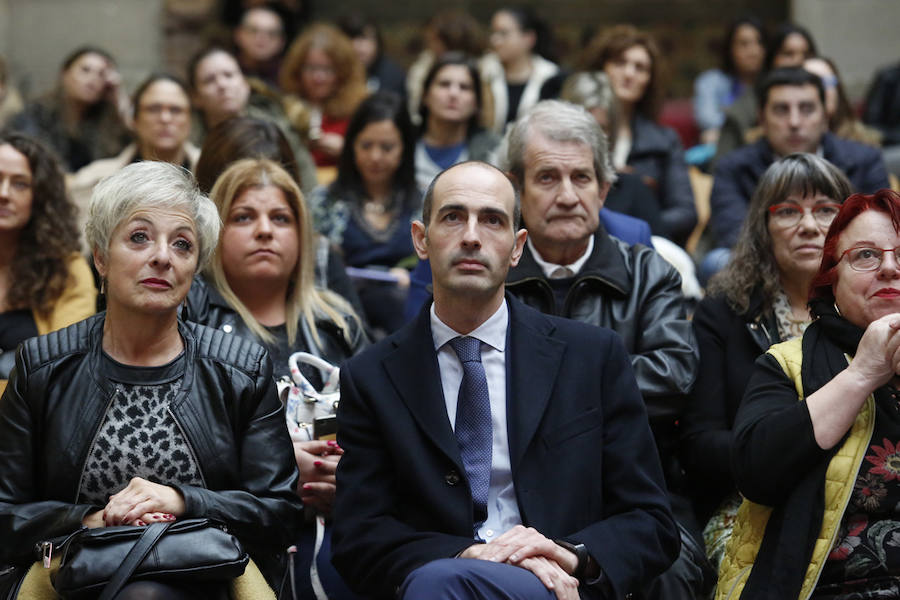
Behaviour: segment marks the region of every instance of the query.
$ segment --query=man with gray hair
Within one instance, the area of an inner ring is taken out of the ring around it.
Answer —
[[[564,102],[544,100],[516,122],[509,133],[506,168],[517,183],[521,194],[521,212],[528,237],[520,262],[508,272],[506,287],[509,293],[542,312],[612,329],[623,338],[645,403],[667,481],[676,518],[695,535],[698,529],[687,499],[675,493],[683,486],[676,456],[676,422],[696,374],[698,355],[691,325],[687,318],[680,277],[674,268],[650,248],[640,245],[631,246],[609,235],[600,223],[598,214],[616,175],[610,160],[606,137],[586,109]],[[662,576],[652,597],[692,597],[704,588],[705,552],[683,532],[684,549],[674,568]]]

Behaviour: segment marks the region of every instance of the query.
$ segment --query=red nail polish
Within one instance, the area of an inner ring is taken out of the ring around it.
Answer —
[[[333,440],[329,440],[327,443],[327,445],[333,447],[337,447],[337,442]]]
[[[310,485],[308,484],[303,484],[302,488],[305,490],[307,490],[311,489]]]
[[[314,466],[318,467],[322,465],[322,462],[317,460],[318,461],[314,461]]]

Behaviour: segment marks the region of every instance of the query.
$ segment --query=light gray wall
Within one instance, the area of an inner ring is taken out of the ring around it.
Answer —
[[[793,17],[796,22],[808,28],[815,38],[820,54],[833,59],[837,64],[849,96],[853,99],[862,98],[877,69],[900,61],[900,0],[793,0]]]
[[[125,83],[130,90],[137,81],[161,66],[164,30],[162,20],[164,0],[0,0],[0,49],[9,64],[13,80],[25,94],[36,95],[54,86],[62,59],[72,50],[81,45],[90,44],[106,49],[116,58]]]

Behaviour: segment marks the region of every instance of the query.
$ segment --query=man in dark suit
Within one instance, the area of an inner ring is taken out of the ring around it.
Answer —
[[[889,185],[885,164],[878,149],[840,138],[829,132],[823,83],[820,77],[800,67],[774,69],[764,77],[758,88],[759,120],[763,136],[758,141],[740,148],[724,156],[717,164],[710,200],[711,208],[711,225],[719,246],[730,249],[736,242],[753,193],[762,174],[777,159],[796,152],[817,153],[843,171],[858,193],[872,193]]]
[[[338,442],[345,452],[337,470],[337,495],[334,512],[333,563],[353,589],[368,596],[414,598],[628,598],[669,565],[678,553],[678,533],[668,507],[661,470],[640,393],[620,338],[611,331],[540,314],[505,294],[504,279],[522,255],[526,234],[519,226],[516,191],[503,173],[487,164],[470,162],[452,167],[435,178],[426,194],[422,221],[412,224],[413,241],[420,259],[430,259],[435,300],[410,325],[342,365]],[[474,358],[459,347],[475,341]]]

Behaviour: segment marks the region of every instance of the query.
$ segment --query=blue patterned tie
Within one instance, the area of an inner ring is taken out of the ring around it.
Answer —
[[[492,457],[492,428],[489,392],[484,368],[481,361],[480,340],[470,337],[456,337],[449,342],[462,364],[463,375],[459,391],[455,427],[455,433],[465,468],[473,500],[475,523],[481,523],[487,518],[487,502],[490,480]]]

